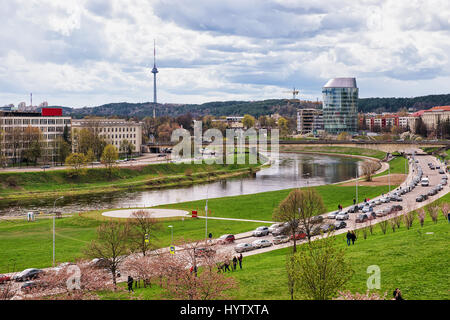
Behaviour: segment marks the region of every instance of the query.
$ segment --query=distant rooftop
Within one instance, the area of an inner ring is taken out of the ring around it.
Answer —
[[[357,78],[333,78],[335,79],[330,79],[324,86],[324,88],[357,88],[356,79]]]
[[[450,106],[436,106],[430,109],[425,111],[426,112],[433,112],[446,111],[450,111]]]

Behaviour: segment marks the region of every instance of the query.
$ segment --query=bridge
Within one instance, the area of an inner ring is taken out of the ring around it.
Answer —
[[[368,149],[391,153],[396,152],[407,152],[413,148],[437,147],[438,148],[450,148],[450,140],[436,141],[387,141],[383,142],[375,141],[347,141],[325,140],[280,140],[278,145],[300,145],[332,147],[334,146],[343,147],[352,147]],[[149,143],[147,146],[150,152],[155,153],[159,152],[163,149],[168,148],[172,148],[177,144],[172,142],[162,142],[160,143]],[[206,147],[211,143],[204,142],[202,147]],[[268,141],[268,145],[270,145],[270,141]],[[249,146],[247,142],[245,146]]]

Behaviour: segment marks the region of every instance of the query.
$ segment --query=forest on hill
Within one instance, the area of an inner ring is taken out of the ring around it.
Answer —
[[[321,108],[321,102],[285,99],[269,99],[271,100],[251,101],[223,101],[211,102],[200,104],[157,104],[156,109],[157,116],[169,116],[176,117],[190,112],[193,117],[200,117],[205,115],[220,116],[241,116],[245,114],[250,114],[256,117],[278,113],[283,116],[290,117],[295,117],[297,108],[317,107]],[[394,112],[404,109],[412,109],[413,111],[430,108],[434,106],[445,105],[450,105],[450,94],[442,94],[440,95],[430,95],[418,97],[406,98],[361,98],[358,102],[358,110],[361,112]],[[75,118],[81,118],[87,116],[95,116],[108,117],[115,116],[128,118],[133,117],[141,118],[153,115],[153,103],[148,102],[144,103],[133,103],[121,102],[119,103],[112,103],[94,107],[73,108],[67,107],[63,107],[63,111],[65,115],[70,115]]]

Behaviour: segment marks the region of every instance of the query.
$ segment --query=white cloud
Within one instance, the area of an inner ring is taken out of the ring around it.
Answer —
[[[6,2],[0,9],[0,44],[0,105],[26,100],[30,91],[37,97],[45,97],[50,103],[71,106],[95,105],[119,101],[140,102],[152,100],[152,77],[149,69],[153,63],[153,38],[157,43],[158,85],[158,102],[193,103],[232,99],[251,100],[288,97],[283,91],[294,86],[299,88],[304,97],[313,99],[320,97],[321,87],[330,77],[345,76],[357,76],[361,96],[410,96],[422,94],[449,93],[442,81],[450,77],[450,42],[450,3],[445,0],[403,2],[392,0],[379,1],[369,0],[359,2],[335,0],[317,2],[292,0],[256,1],[230,0],[226,1],[138,0],[125,1],[115,0],[15,0]]]

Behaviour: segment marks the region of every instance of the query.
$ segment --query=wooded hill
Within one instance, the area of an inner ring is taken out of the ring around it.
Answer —
[[[170,116],[175,117],[190,112],[193,117],[197,117],[206,115],[221,116],[241,116],[245,114],[250,114],[256,117],[278,113],[283,116],[294,117],[298,108],[305,107],[321,107],[321,103],[306,101],[296,101],[288,99],[270,99],[272,100],[252,101],[222,101],[199,104],[157,104],[156,112],[157,116]],[[404,108],[418,110],[430,108],[434,106],[445,105],[450,105],[450,94],[442,94],[408,98],[363,98],[358,100],[358,110],[362,112],[395,112]],[[87,116],[97,116],[108,117],[113,116],[126,117],[136,117],[140,118],[153,115],[153,104],[148,102],[144,103],[132,103],[123,102],[119,103],[112,103],[94,107],[75,108],[63,107],[63,111],[65,115],[70,115],[75,118],[81,118]]]

